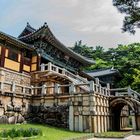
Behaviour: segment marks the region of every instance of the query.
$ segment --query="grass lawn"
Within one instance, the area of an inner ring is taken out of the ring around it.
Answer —
[[[133,134],[136,135],[140,135],[140,131],[134,131]]]
[[[123,138],[127,136],[132,134],[132,131],[121,131],[119,132],[109,131],[107,132],[99,133],[95,134],[95,137],[108,138]]]
[[[67,140],[71,138],[81,137],[89,134],[90,133],[85,133],[75,132],[69,131],[65,129],[62,129],[46,125],[36,124],[18,124],[14,125],[8,124],[0,124],[0,131],[4,129],[20,128],[38,128],[42,130],[43,135],[36,138],[32,138],[35,140]]]

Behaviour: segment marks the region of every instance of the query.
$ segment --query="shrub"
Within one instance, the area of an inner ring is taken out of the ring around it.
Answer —
[[[0,135],[2,138],[6,138],[11,137],[9,138],[22,137],[30,137],[40,135],[42,135],[42,131],[41,130],[36,128],[22,129],[23,128],[17,129],[13,128],[9,130],[3,130],[0,134]]]

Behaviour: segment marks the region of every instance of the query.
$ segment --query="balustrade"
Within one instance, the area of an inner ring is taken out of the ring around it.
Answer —
[[[0,80],[0,90],[4,92],[9,92],[17,94],[33,94],[31,89],[33,89],[29,86],[30,87],[21,85],[14,83],[16,82],[1,82]]]
[[[71,80],[75,82],[75,84],[79,83],[83,83],[86,82],[84,83],[88,82],[87,79],[82,77],[78,75],[75,75],[72,73],[63,68],[61,68],[55,65],[50,62],[47,64],[41,64],[41,71],[51,71],[61,74],[65,75],[70,78],[73,79]]]

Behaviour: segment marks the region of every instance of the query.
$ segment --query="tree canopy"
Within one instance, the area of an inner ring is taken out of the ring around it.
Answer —
[[[123,24],[122,30],[125,32],[129,32],[133,34],[135,33],[135,29],[138,28],[140,28],[140,9],[139,5],[140,6],[139,4],[140,0],[113,0],[113,4],[119,11],[120,12],[125,14],[126,15],[124,19]]]
[[[140,43],[135,43],[128,45],[118,45],[118,47],[116,48],[110,48],[107,50],[100,46],[92,47],[90,47],[84,44],[83,46],[82,41],[75,43],[75,45],[73,48],[74,51],[81,54],[81,55],[86,56],[84,57],[90,56],[90,59],[92,59],[96,61],[96,64],[86,68],[83,69],[88,70],[95,70],[100,69],[109,68],[113,67],[119,70],[122,76],[122,79],[119,81],[117,81],[116,86],[119,87],[125,87],[130,86],[135,90],[139,91],[140,93]]]

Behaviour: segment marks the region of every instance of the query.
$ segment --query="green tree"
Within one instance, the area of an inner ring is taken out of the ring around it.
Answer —
[[[103,47],[99,46],[93,47],[89,47],[86,45],[82,45],[82,42],[78,43],[77,44],[74,48],[74,50],[75,50],[82,55],[87,56],[89,56],[96,61],[96,64],[89,67],[85,68],[85,70],[93,70],[109,68],[114,67],[114,68],[119,70],[121,75],[122,75],[122,79],[117,81],[115,85],[118,87],[125,87],[130,86],[134,89],[138,91],[140,91],[139,79],[140,79],[139,75],[140,65],[140,43],[135,43],[127,45],[121,45],[121,44],[116,48],[109,48],[109,49],[105,51]]]
[[[113,0],[113,4],[119,11],[120,12],[125,14],[126,15],[124,19],[123,24],[122,30],[125,32],[129,32],[133,34],[135,33],[135,29],[140,27],[140,11],[139,2],[140,0]]]

